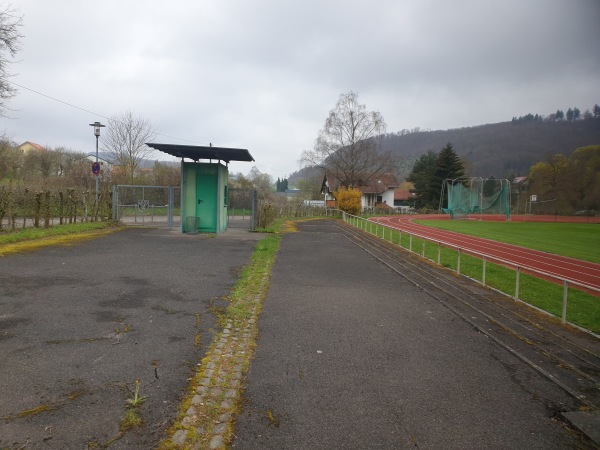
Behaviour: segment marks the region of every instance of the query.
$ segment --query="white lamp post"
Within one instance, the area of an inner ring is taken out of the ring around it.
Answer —
[[[106,126],[98,122],[93,122],[90,126],[94,127],[94,134],[96,137],[96,161],[95,159],[96,166],[94,167],[98,167],[98,144],[100,133],[100,128]],[[96,204],[98,204],[99,198],[99,180],[98,178],[100,171],[97,169],[93,171],[96,177]]]

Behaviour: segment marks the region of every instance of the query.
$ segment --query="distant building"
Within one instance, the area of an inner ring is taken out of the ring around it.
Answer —
[[[17,149],[21,151],[24,154],[34,151],[47,152],[47,150],[42,146],[36,143],[30,142],[31,141],[26,141],[17,147]]]
[[[394,190],[394,206],[414,206],[416,195],[412,193],[407,189],[401,189],[399,188]]]
[[[399,185],[396,177],[390,173],[381,173],[370,178],[366,176],[364,178],[368,180],[354,187],[361,191],[361,205],[363,210],[375,208],[392,208],[394,204],[394,191]],[[334,174],[326,173],[323,180],[321,193],[326,195],[327,207],[334,206],[330,201],[333,197],[333,192],[337,189],[339,184],[338,179]]]

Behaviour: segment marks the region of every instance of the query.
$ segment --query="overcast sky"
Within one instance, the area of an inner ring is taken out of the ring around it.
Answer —
[[[149,120],[160,133],[156,142],[248,148],[259,170],[281,178],[298,169],[298,160],[302,151],[311,147],[340,94],[352,90],[358,93],[360,102],[384,115],[388,132],[417,128],[437,130],[500,122],[529,113],[546,114],[576,106],[583,112],[600,102],[600,0],[272,0],[107,0],[100,2],[77,0],[18,0],[11,5],[23,15],[22,47],[12,68],[14,82],[22,86],[9,104],[10,119],[1,119],[5,133],[18,143],[30,141],[54,148],[64,147],[83,152],[95,152],[95,138],[89,124],[128,110]],[[247,173],[253,163],[232,163],[230,171]],[[157,153],[157,159],[169,159],[168,155]]]

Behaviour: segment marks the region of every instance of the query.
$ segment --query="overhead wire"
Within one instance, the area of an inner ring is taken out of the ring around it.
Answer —
[[[118,119],[108,117],[108,116],[95,112],[54,97],[43,93],[28,87],[22,85],[10,80],[5,80],[18,87],[34,93],[49,99],[60,103],[73,108],[77,109],[104,119],[110,121],[121,123]],[[157,131],[156,135],[168,138],[196,144],[199,145],[206,145],[205,143],[201,143],[187,139],[166,135]]]
[[[6,81],[18,87],[62,104],[96,116],[106,120],[121,123],[118,119],[108,117],[108,116],[95,112],[49,95],[23,85],[7,79]],[[171,136],[156,131],[156,136],[161,136],[167,138],[198,145],[208,145],[205,143],[201,143],[187,139]],[[285,174],[288,173],[266,165],[254,163],[256,165],[268,169],[268,170]]]

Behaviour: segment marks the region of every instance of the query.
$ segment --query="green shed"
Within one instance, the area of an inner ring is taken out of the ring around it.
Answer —
[[[208,146],[197,146],[147,143],[148,146],[181,159],[181,233],[188,233],[204,232],[209,233],[221,233],[227,230],[228,182],[228,164],[232,161],[255,161],[248,150]]]

